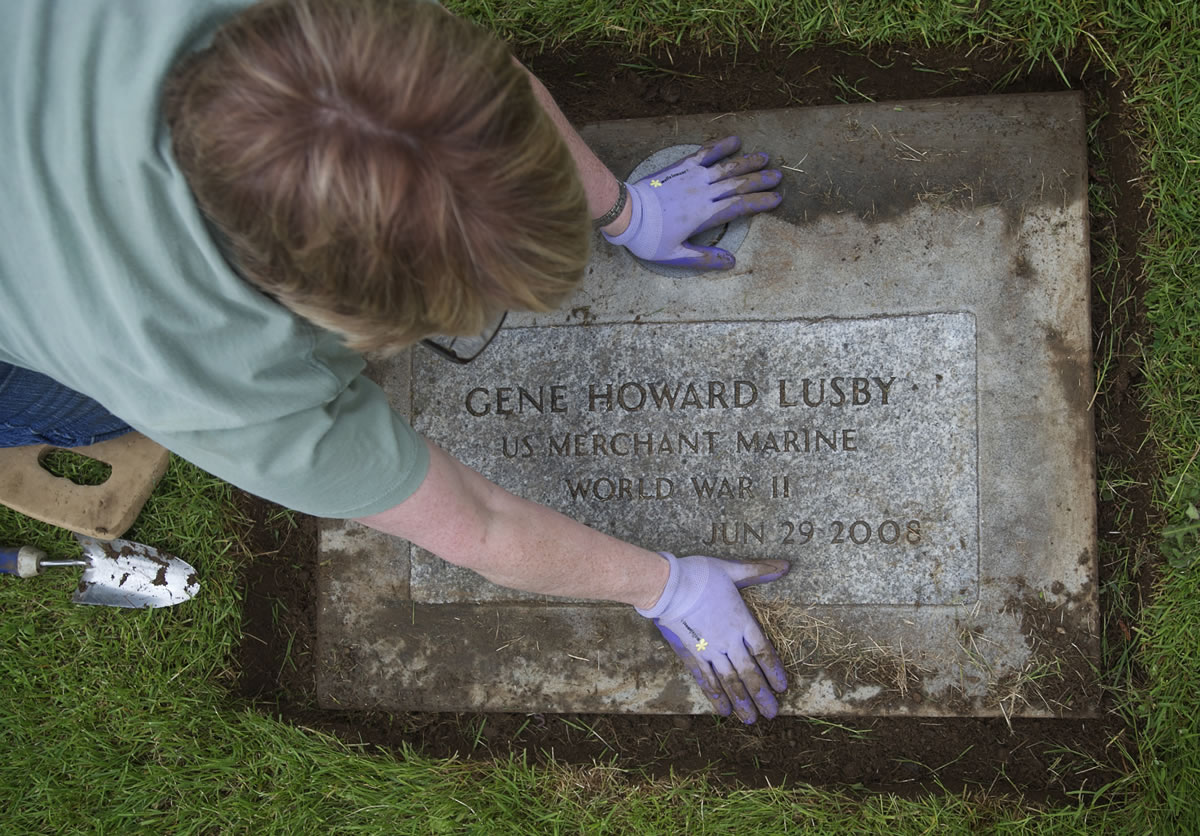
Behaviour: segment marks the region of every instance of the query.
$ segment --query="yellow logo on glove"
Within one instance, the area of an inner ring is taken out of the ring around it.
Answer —
[[[707,648],[708,644],[706,639],[701,638],[699,642],[695,645],[697,651],[703,651]]]

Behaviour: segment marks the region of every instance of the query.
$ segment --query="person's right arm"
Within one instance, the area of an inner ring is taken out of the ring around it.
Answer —
[[[551,509],[509,493],[447,454],[429,442],[429,472],[414,495],[390,510],[358,520],[364,524],[409,541],[454,564],[474,570],[495,584],[541,594],[617,601],[648,609],[657,601],[668,579],[668,563],[660,555],[608,536]]]
[[[737,591],[743,586],[775,579],[788,569],[785,561],[736,562],[704,557],[670,558],[599,532],[547,507],[512,495],[428,442],[430,468],[415,494],[387,511],[358,519],[365,524],[413,543],[454,564],[474,570],[496,584],[535,593],[621,602],[636,606],[643,615],[652,618],[675,652],[681,657],[719,713],[735,712],[745,722],[753,722],[760,713],[771,718],[778,709],[773,692],[787,688],[781,663]]]

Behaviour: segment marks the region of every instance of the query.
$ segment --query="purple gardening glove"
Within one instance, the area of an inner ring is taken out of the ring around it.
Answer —
[[[742,599],[738,589],[778,579],[790,569],[787,561],[738,562],[700,556],[677,558],[665,552],[659,552],[670,564],[670,575],[660,599],[651,610],[636,609],[641,615],[651,618],[669,644],[682,659],[718,713],[727,717],[733,710],[744,723],[753,723],[760,714],[769,719],[777,715],[778,705],[773,692],[783,692],[787,686],[786,675],[778,655]]]
[[[628,228],[617,237],[605,236],[611,243],[624,246],[634,255],[645,260],[675,266],[703,269],[727,269],[734,266],[735,258],[726,250],[689,243],[688,239],[704,231],[727,223],[739,217],[776,208],[782,197],[772,190],[782,178],[780,170],[763,170],[770,158],[762,152],[732,158],[741,145],[740,137],[732,136],[706,145],[687,157],[628,186],[632,212]]]

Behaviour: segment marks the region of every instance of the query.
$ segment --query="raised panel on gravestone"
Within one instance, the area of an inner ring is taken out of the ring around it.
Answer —
[[[747,150],[767,150],[784,173],[782,205],[773,212],[710,234],[736,250],[737,267],[719,274],[683,275],[639,262],[598,238],[582,287],[560,310],[547,314],[512,313],[490,347],[470,365],[455,365],[420,347],[389,360],[373,359],[369,372],[419,431],[505,488],[628,541],[678,554],[788,558],[788,576],[755,591],[755,605],[792,670],[785,714],[1087,715],[1096,709],[1095,517],[1084,124],[1077,94],[1042,94],[830,107],[603,123],[582,130],[591,147],[619,174],[642,173],[720,134],[739,133]],[[652,627],[627,606],[518,593],[353,522],[326,521],[321,536],[318,691],[326,707],[537,712],[702,713],[709,704]]]
[[[503,487],[613,535],[677,553],[700,550],[743,559],[786,551],[793,571],[765,591],[804,604],[944,604],[976,601],[978,580],[975,401],[975,332],[972,314],[964,313],[847,320],[603,325],[506,329],[480,361],[452,368],[431,352],[413,356],[415,428]],[[419,549],[412,555],[412,598],[427,603],[530,600],[538,597],[495,586]],[[587,356],[598,343],[606,350],[585,362],[565,365],[559,358]]]

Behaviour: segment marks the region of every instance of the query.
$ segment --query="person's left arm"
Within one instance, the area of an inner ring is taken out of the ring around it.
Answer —
[[[769,159],[765,152],[735,156],[741,145],[738,137],[729,137],[706,145],[685,158],[628,186],[628,199],[618,217],[601,230],[611,243],[624,246],[641,259],[678,266],[705,269],[727,269],[735,265],[732,254],[719,248],[699,246],[687,240],[698,233],[740,217],[776,208],[782,197],[773,190],[781,181],[781,171],[765,168]],[[559,130],[574,160],[585,189],[592,218],[600,218],[616,205],[621,187],[617,177],[594,154],[565,117],[547,88],[525,67],[535,96]]]
[[[603,162],[593,153],[567,119],[543,83],[524,66],[520,65],[526,71],[535,96],[556,126],[567,145],[581,177],[586,192],[589,210],[593,219],[603,217],[616,203],[619,192],[618,180]],[[629,223],[631,212],[631,206],[628,201],[624,209],[613,222],[601,229],[605,232],[615,236],[625,231]]]

